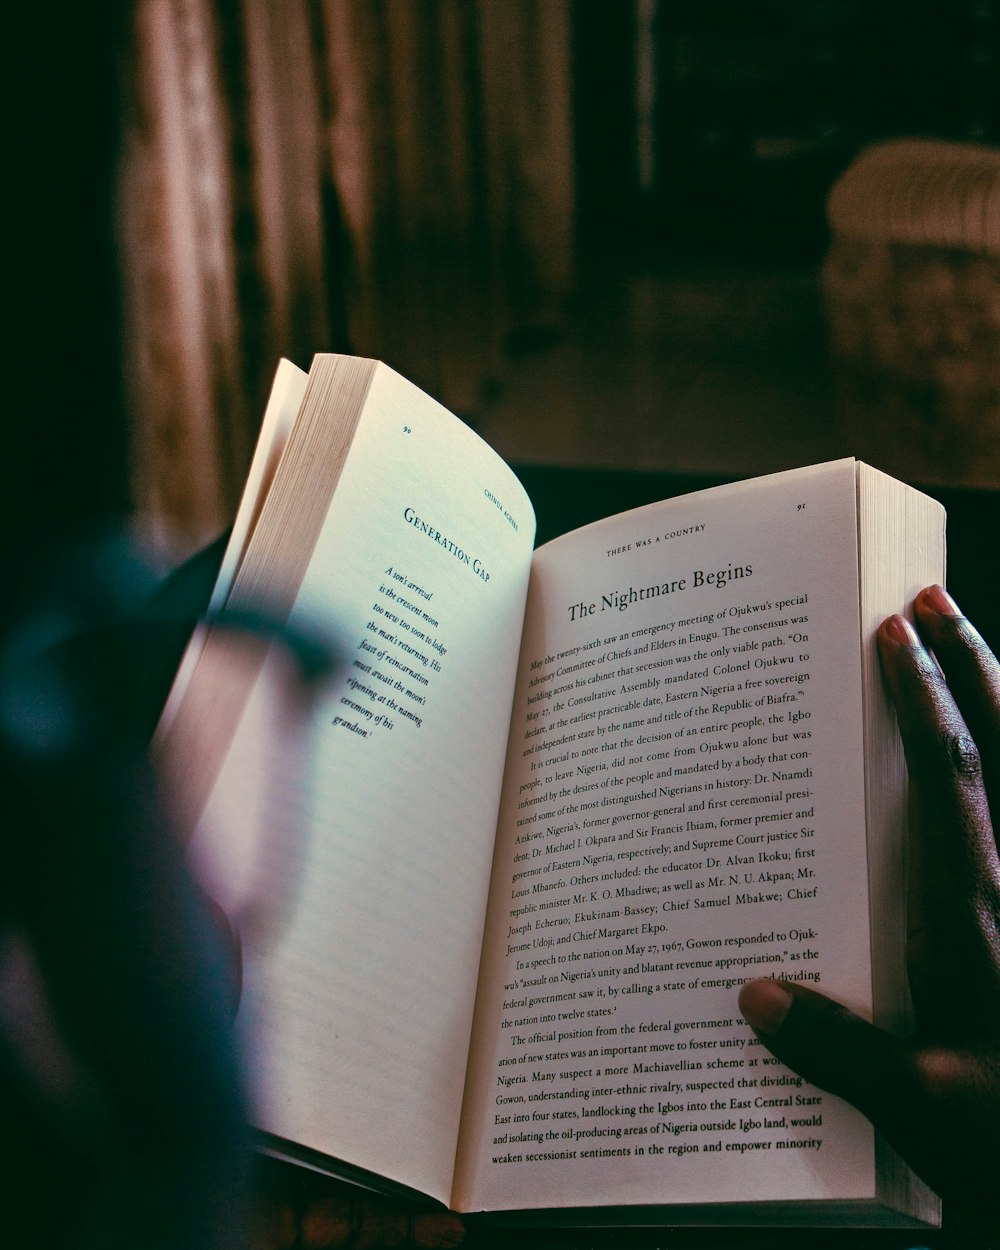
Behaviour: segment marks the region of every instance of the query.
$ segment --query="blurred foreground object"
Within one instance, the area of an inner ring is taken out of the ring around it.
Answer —
[[[102,534],[91,540],[37,548],[31,570],[9,575],[0,647],[0,767],[8,811],[3,838],[2,909],[0,913],[0,1108],[6,1133],[19,1147],[6,1175],[5,1223],[36,1229],[41,1244],[109,1248],[136,1244],[206,1250],[241,1244],[247,1156],[241,1071],[231,1025],[228,955],[208,904],[187,873],[181,848],[164,814],[146,752],[151,693],[176,660],[168,641],[185,632],[177,619],[158,628],[141,614],[156,578],[128,538]]]
[[[981,145],[898,139],[864,151],[833,185],[826,208],[833,239],[823,267],[823,285],[842,408],[852,451],[887,471],[923,483],[1000,487],[1000,151]]]
[[[465,1231],[458,1217],[392,1203],[262,1160],[252,1185],[241,1059],[233,1029],[232,935],[190,874],[146,747],[185,644],[209,596],[222,548],[208,549],[162,586],[138,543],[123,533],[103,531],[73,542],[39,543],[33,560],[7,567],[7,595],[0,630],[0,771],[13,807],[1,841],[3,864],[0,909],[0,1117],[18,1152],[4,1171],[7,1199],[1,1228],[32,1227],[32,1245],[108,1250],[136,1246],[191,1250],[375,1247],[444,1250],[461,1242]],[[288,678],[303,693],[329,666],[315,643],[263,618],[236,618],[235,629],[260,641],[278,641],[293,665]]]

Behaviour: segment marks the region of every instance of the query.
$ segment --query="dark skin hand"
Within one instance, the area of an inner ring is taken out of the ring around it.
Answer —
[[[1000,1210],[996,1190],[1000,1167],[1000,866],[995,829],[1000,817],[1000,665],[972,625],[941,587],[930,587],[918,594],[914,607],[919,633],[901,615],[888,618],[878,631],[878,648],[887,685],[897,711],[910,777],[910,873],[907,958],[916,1027],[906,1040],[890,1036],[824,996],[793,983],[753,981],[741,990],[739,1007],[765,1047],[807,1079],[857,1106],[921,1177],[972,1226],[992,1235],[1000,1234]]]

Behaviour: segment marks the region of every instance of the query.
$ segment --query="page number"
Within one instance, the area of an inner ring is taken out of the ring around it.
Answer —
[[[403,428],[403,433],[408,434],[412,433],[412,428],[408,426],[404,425]]]
[[[805,509],[806,506],[805,503],[799,503],[798,502],[796,511],[801,511]]]

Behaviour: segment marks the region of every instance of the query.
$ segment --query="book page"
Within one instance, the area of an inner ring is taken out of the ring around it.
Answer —
[[[894,709],[882,693],[884,682],[874,647],[862,652],[863,680],[870,694],[865,707],[868,760],[866,799],[869,828],[879,829],[879,836],[869,843],[869,869],[871,925],[878,953],[873,969],[873,1016],[875,1024],[901,1037],[914,1030],[907,971],[907,908],[901,904],[900,880],[908,871],[909,851],[908,788],[904,753]],[[858,465],[859,528],[861,538],[860,593],[862,637],[872,635],[888,614],[906,609],[911,616],[914,599],[923,587],[945,581],[945,513],[940,503],[864,464]],[[929,1223],[940,1223],[940,1202],[882,1139],[876,1138],[876,1153],[882,1190],[893,1194],[903,1208],[920,1215]]]
[[[867,1198],[874,1194],[872,1132],[861,1115],[786,1069],[758,1043],[737,1010],[737,989],[750,977],[778,976],[816,987],[871,1015],[854,461],[842,461],[669,501],[587,527],[541,548],[535,555],[516,693],[456,1192],[460,1209]]]
[[[282,358],[275,373],[254,455],[239,507],[204,618],[198,625],[186,649],[161,716],[157,731],[161,740],[173,721],[195,669],[212,621],[223,609],[252,533],[305,394],[307,374],[287,360]]]
[[[512,473],[467,427],[397,375],[380,365],[292,612],[291,626],[324,633],[339,662],[303,727],[275,696],[270,664],[265,666],[246,708],[195,840],[204,857],[219,863],[250,827],[263,835],[256,890],[268,918],[245,933],[244,1015],[250,1022],[259,1097],[259,1126],[280,1137],[446,1199],[450,1187],[516,661],[534,530],[532,507]]]

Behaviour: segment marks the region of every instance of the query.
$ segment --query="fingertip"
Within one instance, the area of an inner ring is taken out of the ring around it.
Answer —
[[[954,600],[940,584],[934,584],[919,592],[915,601],[915,608],[922,615],[930,615],[948,618],[958,618],[964,615]]]
[[[878,640],[883,649],[888,647],[894,650],[901,647],[912,650],[921,647],[921,641],[915,629],[905,617],[899,614],[893,614],[884,620],[880,626],[877,633]]]
[[[901,1041],[881,1031],[844,1005],[802,985],[762,979],[745,984],[739,996],[739,1008],[765,1047],[779,1060],[810,1083],[846,1099],[870,1116],[882,1107],[907,1074],[906,1058]]]
[[[776,1034],[784,1022],[792,1003],[792,996],[778,981],[766,979],[748,982],[741,990],[738,999],[739,1008],[744,1017],[755,1031],[769,1035]]]

